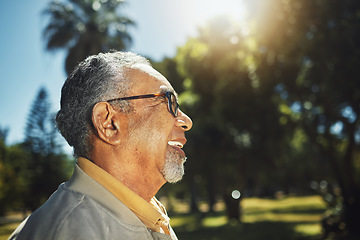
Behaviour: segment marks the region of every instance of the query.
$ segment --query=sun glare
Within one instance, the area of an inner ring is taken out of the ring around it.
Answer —
[[[185,25],[191,25],[197,27],[192,31],[196,31],[198,27],[204,26],[210,20],[220,16],[226,16],[231,18],[240,23],[246,19],[247,14],[247,10],[244,0],[225,0],[220,2],[212,0],[199,0],[195,1],[189,0],[182,0],[180,8],[177,12],[181,13],[181,21],[183,21]],[[193,34],[197,32],[192,32]]]
[[[155,59],[161,60],[164,55],[173,57],[176,53],[176,47],[184,45],[190,38],[199,36],[199,29],[208,26],[211,21],[225,17],[235,24],[239,25],[239,31],[246,35],[249,28],[247,21],[248,17],[247,4],[249,0],[226,0],[222,1],[208,0],[164,0],[144,1],[139,0],[135,1],[131,1],[132,7],[139,10],[136,12],[130,12],[129,16],[137,20],[137,28],[133,30],[137,34],[134,40],[133,48],[139,53],[146,55],[150,55]],[[238,38],[229,36],[229,41],[235,45],[239,40]]]

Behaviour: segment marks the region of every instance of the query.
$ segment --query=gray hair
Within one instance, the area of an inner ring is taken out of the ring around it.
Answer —
[[[57,127],[70,146],[74,147],[74,156],[78,157],[82,156],[88,158],[92,147],[90,140],[93,126],[91,118],[93,106],[98,102],[105,101],[114,98],[125,96],[129,89],[130,81],[127,76],[127,71],[132,65],[140,63],[150,65],[149,61],[145,58],[136,54],[129,52],[112,52],[108,53],[101,53],[97,55],[90,56],[80,63],[68,77],[62,88],[61,94],[60,109],[56,116]],[[117,106],[123,110],[128,106],[126,101],[121,101],[122,105]]]

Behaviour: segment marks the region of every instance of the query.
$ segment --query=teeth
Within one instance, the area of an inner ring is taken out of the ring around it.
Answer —
[[[173,141],[168,141],[168,144],[171,146],[176,146],[182,148],[183,148],[183,144],[179,143],[181,142]]]

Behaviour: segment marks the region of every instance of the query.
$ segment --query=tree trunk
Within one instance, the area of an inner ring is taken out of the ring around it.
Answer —
[[[198,198],[197,181],[195,180],[196,176],[193,176],[192,180],[191,189],[191,201],[190,205],[191,211],[192,212],[194,213],[199,212],[198,203]]]
[[[348,198],[344,199],[343,206],[343,216],[346,227],[347,230],[351,233],[355,235],[359,235],[360,237],[359,219],[360,213],[360,198],[359,189],[354,189],[353,195],[352,193],[351,196],[345,196]]]
[[[225,193],[223,196],[226,207],[226,211],[229,222],[230,221],[234,220],[238,222],[241,222],[241,218],[240,203],[240,198],[238,199],[234,199],[229,193]]]
[[[356,126],[359,118],[358,114],[356,120],[352,123],[348,125],[348,135],[349,133],[348,145],[344,157],[343,161],[344,177],[343,181],[344,185],[342,190],[344,222],[345,222],[347,230],[351,233],[358,234],[360,235],[359,221],[360,211],[360,188],[359,183],[356,182],[354,168],[353,159],[353,155],[356,144],[355,143],[355,138]]]

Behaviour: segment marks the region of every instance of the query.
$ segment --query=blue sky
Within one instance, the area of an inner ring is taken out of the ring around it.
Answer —
[[[9,133],[7,139],[7,144],[14,144],[20,142],[24,139],[24,132],[28,115],[33,101],[40,87],[45,86],[50,95],[52,106],[51,111],[56,112],[59,108],[60,93],[62,85],[66,77],[64,71],[65,51],[51,52],[45,51],[45,42],[41,35],[47,19],[41,13],[51,0],[5,0],[1,2],[0,13],[0,28],[2,32],[0,36],[0,120],[0,127],[9,127]],[[128,0],[127,4],[121,10],[123,14],[133,19],[138,25],[130,31],[133,38],[133,44],[130,50],[160,61],[165,56],[171,57],[175,55],[177,47],[183,45],[189,37],[196,35],[198,26],[204,25],[206,21],[216,16],[225,14],[239,17],[244,11],[241,0],[225,0],[220,2],[212,0]]]

